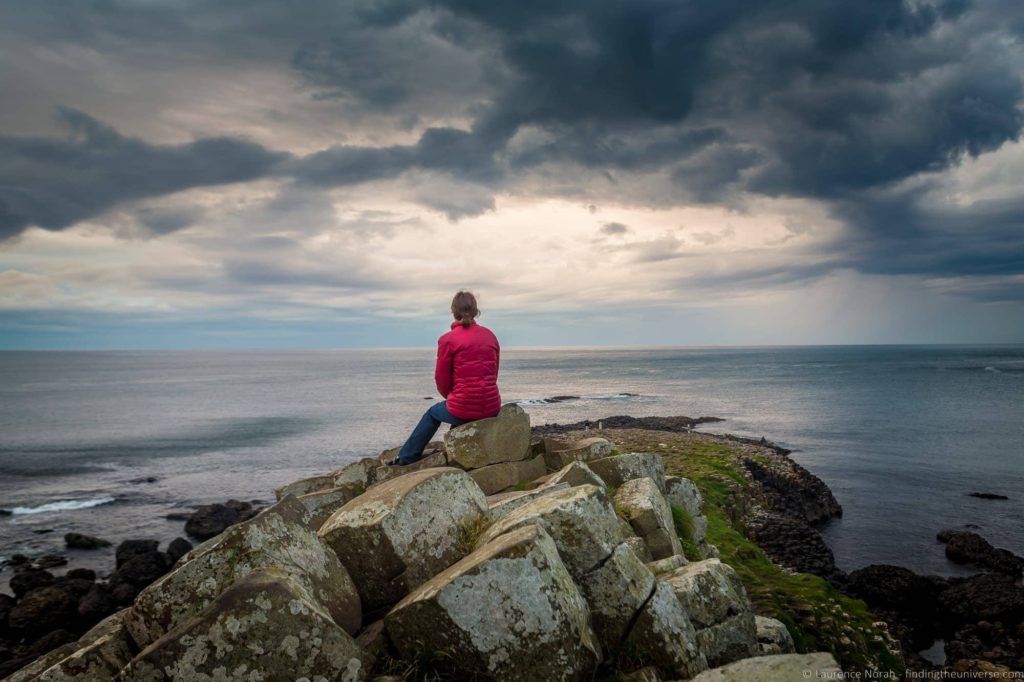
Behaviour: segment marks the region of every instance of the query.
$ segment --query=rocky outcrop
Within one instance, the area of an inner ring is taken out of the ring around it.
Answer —
[[[594,628],[602,642],[610,649],[616,649],[627,634],[636,616],[650,598],[655,588],[655,576],[636,555],[628,544],[620,544],[613,551],[609,558],[580,578],[580,585],[590,607]]]
[[[795,653],[795,646],[792,636],[784,624],[776,619],[764,616],[755,615],[756,638],[760,655],[772,655]]]
[[[403,599],[384,619],[388,633],[402,657],[413,658],[428,651],[442,654],[461,677],[491,680],[527,681],[538,680],[578,680],[587,677],[601,660],[600,647],[590,625],[589,609],[564,566],[554,542],[542,528],[531,524],[498,536]]]
[[[254,509],[251,503],[234,500],[230,500],[223,504],[214,504],[201,506],[190,516],[185,525],[185,532],[189,535],[200,540],[206,540],[218,535],[231,526],[252,518],[259,511]]]
[[[616,509],[631,526],[636,535],[643,538],[651,557],[656,560],[682,554],[682,547],[678,536],[675,531],[671,511],[665,499],[651,478],[636,478],[623,483],[616,492],[614,498]]]
[[[685,609],[666,582],[657,582],[654,592],[644,605],[630,631],[624,645],[635,656],[657,668],[666,679],[689,678],[707,668],[707,661],[697,642],[696,633]]]
[[[365,491],[364,487],[357,483],[349,483],[339,486],[303,495],[298,498],[307,511],[306,524],[311,530],[318,530],[327,519],[346,504],[360,495]]]
[[[575,486],[589,484],[601,487],[605,485],[604,481],[583,462],[572,461],[553,473],[532,482],[528,487],[549,487],[564,483],[570,486]]]
[[[487,500],[491,520],[496,521],[510,513],[514,510],[543,495],[565,489],[571,486],[564,483],[560,483],[530,490],[505,492],[487,496]]]
[[[840,679],[841,670],[832,655],[825,653],[790,654],[752,657],[704,672],[693,678],[692,682],[795,682],[802,680]]]
[[[555,470],[560,469],[574,462],[587,462],[606,457],[612,454],[613,446],[607,439],[599,437],[591,437],[569,444],[549,439],[545,440],[545,451],[544,456],[548,469]]]
[[[945,544],[945,555],[951,560],[958,563],[971,564],[1020,578],[1024,565],[1024,558],[1019,557],[1008,550],[994,547],[986,540],[975,532],[953,529],[947,529],[937,533],[937,539]]]
[[[498,463],[474,469],[468,472],[470,476],[480,487],[487,496],[516,486],[519,482],[531,480],[545,475],[546,470],[545,459],[541,455],[528,459]]]
[[[488,512],[485,496],[465,471],[452,468],[433,468],[407,474],[375,486],[340,509],[323,524],[318,532],[352,575],[365,608],[372,611],[396,603],[413,589],[466,555],[468,549],[459,542],[460,531],[480,523]]]
[[[468,423],[451,429],[447,432],[444,441],[449,464],[465,469],[474,469],[494,464],[526,459],[530,451],[530,443],[531,439],[529,417],[517,404],[504,405],[498,416]]]

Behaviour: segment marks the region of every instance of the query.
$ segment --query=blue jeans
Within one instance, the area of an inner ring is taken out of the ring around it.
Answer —
[[[442,423],[458,426],[473,420],[464,420],[454,416],[447,410],[446,401],[442,401],[430,407],[425,413],[400,451],[398,457],[400,464],[405,465],[413,463],[421,459],[425,448],[437,431]]]

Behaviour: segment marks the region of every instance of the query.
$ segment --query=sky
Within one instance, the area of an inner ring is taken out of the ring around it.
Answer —
[[[1024,43],[1024,4],[1017,0],[514,0],[244,0],[4,0],[0,10],[0,349],[429,346],[448,326],[451,295],[464,287],[478,293],[484,322],[509,346],[1024,342]]]

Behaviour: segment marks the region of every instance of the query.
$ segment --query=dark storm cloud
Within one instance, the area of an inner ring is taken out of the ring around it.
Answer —
[[[119,204],[192,187],[280,175],[305,188],[335,187],[422,173],[446,175],[465,196],[420,192],[417,199],[455,219],[493,208],[492,192],[511,191],[542,172],[570,175],[576,168],[610,175],[664,173],[674,181],[662,204],[703,202],[736,205],[751,194],[823,200],[849,228],[827,261],[867,272],[909,272],[936,277],[1024,272],[1016,254],[1024,247],[1016,208],[954,207],[897,187],[908,179],[941,172],[1020,137],[1024,96],[1019,48],[1024,6],[1014,1],[920,0],[769,0],[762,2],[674,0],[565,0],[502,2],[467,0],[379,0],[350,3],[312,2],[300,8],[269,0],[246,3],[191,2],[187,12],[167,5],[78,1],[69,5],[19,4],[20,30],[103,47],[110,55],[132,40],[182,46],[219,60],[280,61],[319,99],[336,101],[348,111],[412,123],[426,116],[417,142],[379,146],[339,145],[299,158],[226,137],[167,147],[127,138],[79,114],[70,139],[0,137],[0,237],[34,224],[57,230]],[[627,193],[631,183],[615,183],[616,191]]]
[[[58,230],[95,216],[122,203],[164,195],[190,188],[241,182],[264,176],[287,155],[268,151],[257,145],[232,138],[209,138],[182,145],[152,145],[140,140],[126,137],[79,111],[61,108],[60,116],[70,132],[65,139],[0,135],[0,238],[12,236],[31,225]],[[165,231],[185,226],[164,216],[155,226]]]

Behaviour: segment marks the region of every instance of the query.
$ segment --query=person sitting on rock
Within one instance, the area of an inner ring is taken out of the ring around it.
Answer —
[[[436,387],[444,400],[433,405],[427,410],[395,458],[386,463],[390,465],[409,465],[422,458],[424,450],[442,423],[456,426],[472,421],[497,416],[501,407],[501,398],[497,383],[500,355],[500,346],[495,334],[474,320],[479,314],[476,297],[470,291],[459,291],[452,300],[451,309],[454,319],[450,331],[439,337],[435,376]]]

